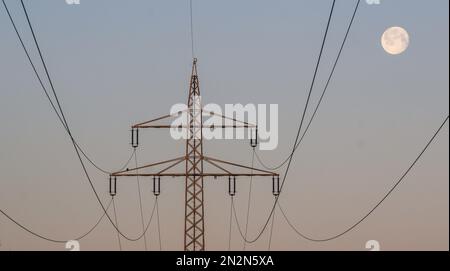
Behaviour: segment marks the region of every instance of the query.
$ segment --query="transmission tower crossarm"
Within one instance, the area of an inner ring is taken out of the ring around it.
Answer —
[[[159,124],[153,124],[159,121],[177,116],[188,110],[184,110],[175,114],[167,115],[148,121],[133,125],[131,129],[144,129],[148,128],[163,129],[181,128],[185,129],[192,128],[213,129],[228,128],[249,128],[258,129],[257,125],[243,121],[238,120],[234,118],[229,117],[209,111],[201,110],[203,115],[217,116],[223,119],[227,119],[233,122],[233,124],[211,125],[181,125]]]
[[[271,176],[278,177],[279,174],[272,172],[256,168],[237,164],[213,158],[202,156],[204,157],[199,157],[199,161],[203,161],[207,163],[220,170],[220,172],[206,172],[206,171],[199,173],[179,172],[173,173],[167,173],[168,170],[173,168],[178,165],[187,160],[187,157],[181,157],[165,161],[154,163],[136,168],[133,168],[111,174],[111,176],[116,177],[133,177],[137,176],[144,177],[189,177],[187,176],[194,177],[196,176],[201,177],[219,177],[234,176],[232,177],[244,176],[248,177],[253,176]],[[143,169],[147,169],[158,166],[168,164],[170,163],[170,165],[158,171],[147,173],[140,172],[136,173],[138,171]],[[232,166],[238,168],[250,170],[250,173],[242,172],[234,172],[225,168],[224,165]]]
[[[195,125],[191,126],[187,125],[166,125],[162,124],[160,125],[145,125],[133,126],[132,128],[138,129],[142,128],[142,129],[146,128],[165,129],[163,128],[170,129],[174,129],[178,128],[178,129],[182,128],[184,129],[193,128],[212,129],[233,128],[252,128],[254,127],[246,124],[238,125]]]
[[[177,162],[175,164],[167,168],[168,169],[184,161],[185,159],[184,155],[183,157],[181,157],[164,161],[153,163],[148,165],[142,166],[135,168],[128,169],[121,171],[113,173],[112,172],[111,176],[119,177],[117,176],[141,176],[141,174],[136,174],[132,175],[128,174],[133,171],[150,168],[153,167],[161,165],[166,164],[173,162]]]
[[[207,163],[220,170],[219,172],[208,172],[206,171],[199,173],[180,172],[168,173],[167,171],[187,160],[186,156],[175,159],[154,163],[136,168],[133,168],[111,174],[112,177],[137,177],[135,176],[144,177],[197,177],[225,177],[229,176],[236,177],[240,176],[244,177],[257,176],[271,176],[275,177],[280,176],[276,173],[233,163],[224,161],[218,159],[206,157],[199,158],[203,161]],[[170,164],[161,170],[153,172],[138,172],[139,170],[146,169],[166,164]],[[223,165],[226,165],[245,169],[250,170],[250,173],[242,172],[234,172],[225,168]]]
[[[231,173],[223,172],[215,172],[193,173],[187,173],[182,172],[172,173],[140,173],[138,174],[130,172],[131,173],[125,173],[117,175],[110,175],[116,177],[137,177],[135,176],[144,177],[231,177],[249,177],[253,176],[268,177],[276,177],[279,176],[275,174],[261,173],[239,173],[229,172]]]
[[[250,123],[243,121],[214,112],[201,109],[201,114],[205,116],[207,115],[219,117],[225,120],[225,119],[229,120],[233,122],[233,124],[211,125],[203,125],[199,126],[179,125],[157,124],[153,124],[159,121],[179,116],[184,113],[188,112],[188,109],[185,109],[176,113],[167,115],[160,117],[147,121],[132,125],[132,129],[138,129],[143,128],[141,129],[150,128],[162,129],[166,128],[168,129],[175,128],[191,128],[189,127],[196,128],[210,129],[219,128],[252,128],[256,129],[258,128],[256,124]]]

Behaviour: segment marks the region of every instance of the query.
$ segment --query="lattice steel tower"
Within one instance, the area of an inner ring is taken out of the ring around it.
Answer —
[[[204,156],[203,151],[203,129],[231,129],[242,128],[255,130],[255,138],[251,139],[252,148],[257,146],[257,125],[204,110],[201,103],[199,81],[196,57],[193,61],[189,91],[187,109],[176,114],[171,114],[132,126],[132,147],[137,148],[139,141],[139,129],[152,128],[180,128],[186,130],[186,147],[184,156],[135,168],[113,173],[110,177],[110,193],[115,195],[117,177],[129,177],[134,176],[153,177],[153,191],[156,197],[160,195],[160,183],[161,177],[185,177],[185,204],[184,237],[184,251],[205,251],[205,234],[204,181],[204,177],[228,177],[229,196],[234,196],[236,192],[236,176],[272,176],[272,191],[275,196],[279,193],[279,175],[276,173]],[[219,117],[233,124],[217,126],[203,124],[203,114]],[[182,112],[186,114],[187,118],[186,124],[179,125],[165,124],[158,124],[159,121],[179,116]],[[204,162],[219,171],[204,172]],[[184,162],[185,166],[184,172],[180,171],[169,172]],[[236,172],[237,168],[251,172]],[[141,172],[150,168],[151,172]],[[161,165],[162,169],[156,170]]]
[[[188,101],[189,127],[189,133],[186,142],[186,171],[185,194],[185,227],[184,244],[185,250],[204,250],[205,246],[204,222],[203,181],[203,154],[202,115],[202,110],[201,106],[199,82],[197,70],[197,60],[194,59],[192,71]]]

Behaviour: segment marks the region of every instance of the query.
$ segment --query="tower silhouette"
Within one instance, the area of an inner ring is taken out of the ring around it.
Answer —
[[[155,196],[160,196],[160,185],[161,177],[185,177],[185,208],[184,231],[184,251],[205,251],[205,224],[204,177],[228,177],[229,196],[234,196],[236,192],[236,177],[241,176],[249,177],[254,176],[267,176],[272,177],[272,191],[275,196],[279,193],[279,174],[272,172],[217,159],[203,155],[203,129],[235,129],[240,128],[257,130],[257,125],[215,113],[204,110],[201,103],[199,81],[196,58],[194,58],[191,72],[187,109],[176,114],[170,114],[148,121],[132,125],[131,145],[136,149],[139,144],[139,129],[156,128],[156,129],[167,128],[183,129],[186,133],[186,147],[184,156],[114,173],[110,175],[110,194],[115,196],[117,178],[138,176],[147,177],[153,177],[153,192]],[[217,126],[203,124],[203,114],[219,117],[234,124]],[[185,112],[188,121],[183,125],[161,124],[161,121],[179,116]],[[251,138],[252,148],[257,146],[257,132],[254,132],[255,138]],[[204,171],[204,164],[207,164],[219,171]],[[184,171],[175,171],[176,167],[184,163]],[[151,172],[141,172],[147,170]]]

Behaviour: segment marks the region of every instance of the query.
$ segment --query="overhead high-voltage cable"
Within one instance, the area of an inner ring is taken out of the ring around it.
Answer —
[[[249,189],[247,207],[246,221],[245,232],[245,238],[247,238],[249,222],[250,214],[251,203],[252,195],[253,177],[252,175],[250,178]],[[253,148],[252,157],[251,168],[251,174],[253,174],[254,163],[255,155],[255,148]],[[244,250],[245,252],[247,243],[244,240],[243,250]]]
[[[143,231],[145,231],[145,226],[143,209],[142,202],[141,190],[140,183],[140,179],[138,175],[138,162],[137,153],[135,149],[135,156],[134,154],[135,159],[136,177],[138,193],[138,197],[139,203],[140,213],[142,228]],[[147,239],[145,234],[144,233],[143,239],[144,243],[144,247],[147,252],[148,250],[147,243]]]
[[[115,222],[117,226],[118,227],[119,227],[118,220],[118,219],[115,203],[114,196],[112,196],[112,200],[114,215]],[[121,250],[122,252],[122,247],[120,234],[116,231],[118,242],[120,252]]]
[[[280,195],[276,196],[275,201],[271,209],[270,213],[263,226],[263,227],[256,236],[256,237],[250,240],[243,235],[241,230],[239,230],[244,241],[248,243],[252,243],[256,242],[260,238],[267,228],[268,224],[269,224],[275,210],[279,197],[280,196],[287,177],[295,150],[295,148],[298,142],[303,124],[310,100],[312,92],[317,75],[319,66],[322,56],[325,44],[328,34],[331,22],[332,16],[334,11],[336,0],[333,0],[327,23],[320,50],[319,55],[314,72],[313,78],[309,90],[306,102],[302,113],[300,122],[296,137],[291,154],[289,158],[288,164],[280,187]]]
[[[275,221],[276,214],[276,210],[275,209],[273,216],[272,214],[272,219],[270,231],[269,238],[268,247],[268,251],[271,251],[272,246],[272,242],[273,232]]]
[[[190,12],[190,29],[191,47],[192,57],[193,59],[196,57],[195,54],[195,42],[194,37],[195,39],[194,33],[194,29],[193,12],[193,0],[190,0],[189,4]]]
[[[359,225],[365,220],[386,200],[402,182],[417,163],[430,146],[441,131],[442,129],[448,121],[449,117],[447,116],[443,123],[440,126],[419,154],[412,163],[407,169],[401,176],[394,185],[383,197],[373,208],[360,219],[355,223],[345,230],[340,233],[327,238],[323,238],[319,239],[310,237],[306,235],[297,229],[289,219],[287,215],[282,207],[278,201],[278,206],[283,216],[288,224],[298,235],[307,240],[315,242],[325,242],[333,240],[338,238],[346,234],[351,231]]]
[[[65,122],[54,103],[47,90],[45,86],[41,77],[37,71],[37,69],[32,60],[27,48],[24,43],[13,18],[5,1],[6,0],[2,0],[4,6],[10,21],[14,29],[16,35],[22,47],[33,70],[33,71],[37,78],[41,87],[53,110],[57,116],[65,131],[69,133],[68,127]],[[102,172],[106,174],[110,174],[110,171],[106,170],[99,166],[88,156],[86,152],[79,144],[76,140],[74,140],[77,147],[85,158],[97,169]],[[133,157],[134,153],[132,152],[130,156],[126,162],[118,171],[124,170]]]
[[[94,231],[103,219],[105,215],[105,213],[104,212],[101,216],[93,226],[85,233],[76,238],[73,238],[65,240],[57,239],[49,237],[44,236],[29,228],[25,226],[24,225],[13,218],[4,211],[0,209],[0,213],[1,213],[12,222],[24,230],[38,238],[51,242],[56,243],[65,243],[70,240],[78,240],[78,241],[84,238]],[[108,204],[106,209],[108,210],[112,202],[112,199]]]
[[[46,72],[47,77],[49,81],[59,109],[61,114],[61,117],[64,123],[74,148],[75,152],[80,163],[83,171],[95,196],[100,206],[103,210],[105,214],[109,221],[122,237],[130,241],[136,241],[141,239],[145,235],[145,231],[136,238],[131,238],[127,236],[123,233],[120,230],[115,224],[110,216],[107,212],[106,209],[97,192],[81,156],[80,151],[77,147],[75,140],[72,135],[70,128],[66,120],[60,103],[58,98],[53,84],[46,64],[41,50],[38,42],[26,8],[22,0],[21,1],[22,7],[26,17],[28,25],[32,34],[34,42],[38,51],[41,60],[43,65]]]
[[[157,221],[158,238],[159,246],[159,250],[162,251],[162,239],[161,235],[160,220],[159,209],[159,205],[158,201],[156,201],[156,205]]]
[[[332,68],[318,102],[309,121],[298,142],[295,147],[295,152],[303,141],[303,140],[309,129],[316,115],[326,93],[330,84],[332,78],[336,69],[337,65],[338,64],[349,35],[351,29],[360,4],[360,0],[358,0],[349,24],[347,28],[346,33],[342,42],[337,56],[332,67]],[[276,166],[269,166],[264,162],[262,160],[258,153],[255,153],[256,157],[258,161],[265,169],[270,170],[276,170],[282,167],[287,163],[290,158],[292,154],[285,158],[281,163]]]
[[[232,229],[233,213],[233,200],[231,196],[230,203],[230,212],[229,223],[229,227],[228,244],[228,251],[231,251],[231,247],[232,233]]]

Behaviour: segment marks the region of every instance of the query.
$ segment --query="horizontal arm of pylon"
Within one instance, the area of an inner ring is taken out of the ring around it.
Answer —
[[[194,174],[178,173],[160,173],[162,174],[154,173],[138,173],[138,174],[130,172],[131,173],[124,173],[113,175],[111,176],[122,177],[137,177],[135,176],[144,177],[199,177],[240,177],[238,176],[247,177],[256,176],[265,177],[274,176],[278,176],[278,174],[274,173],[231,173],[233,172],[228,173],[224,172],[210,173],[205,172],[201,174],[199,173]]]
[[[123,171],[112,173],[111,176],[139,176],[142,174],[138,174],[130,175],[129,173],[133,171],[150,168],[152,167],[170,163],[175,162],[177,162],[176,163],[159,172],[161,173],[169,169],[185,160],[185,156],[169,160],[159,162],[143,166],[135,168],[129,169]],[[151,175],[154,176],[158,176],[156,175]]]
[[[193,128],[214,129],[237,128],[253,128],[256,126],[246,125],[248,124],[236,125],[206,125],[208,126],[202,125],[191,125],[193,126],[185,125],[148,125],[144,124],[144,125],[133,126],[132,128],[146,128],[165,129],[169,129],[176,128],[180,129],[182,128],[186,129]]]
[[[136,129],[141,128],[143,129],[148,128],[164,129],[177,128],[191,128],[187,125],[163,125],[151,124],[158,121],[178,116],[183,113],[188,111],[190,109],[186,109],[179,112],[172,114],[170,114],[160,117],[147,121],[133,125],[132,128]],[[228,125],[210,125],[206,126],[202,125],[201,127],[193,127],[196,128],[218,129],[220,128],[257,128],[258,125],[242,121],[229,117],[210,111],[202,110],[202,112],[222,118],[230,120],[238,124]]]
[[[237,164],[208,157],[204,157],[203,161],[204,161],[211,165],[220,170],[219,172],[188,173],[184,172],[176,173],[165,173],[170,169],[174,167],[187,159],[185,157],[181,157],[181,158],[165,161],[137,168],[137,170],[174,162],[165,168],[157,172],[149,173],[140,173],[136,172],[136,168],[127,170],[121,172],[113,173],[112,176],[123,177],[134,177],[138,176],[143,177],[206,177],[240,177],[262,176],[260,177],[269,176],[280,176],[277,173],[263,170],[242,165]],[[225,164],[230,165],[235,167],[247,169],[253,171],[250,173],[245,173],[233,172],[224,168],[219,164]]]
[[[209,157],[203,157],[203,161],[205,161],[221,171],[217,172],[189,173],[184,172],[176,173],[166,173],[166,171],[185,161],[186,157],[181,157],[179,158],[170,160],[156,163],[149,165],[140,167],[136,169],[131,169],[116,173],[113,173],[112,176],[130,177],[134,177],[138,176],[143,177],[207,177],[236,177],[240,176],[244,177],[259,176],[279,176],[279,174],[277,173],[233,163]],[[157,172],[151,173],[140,173],[132,172],[140,169],[149,168],[158,165],[172,163],[170,162],[175,162],[170,165],[162,170]],[[230,165],[235,167],[247,169],[253,171],[250,173],[243,173],[233,172],[222,167],[221,164]]]

